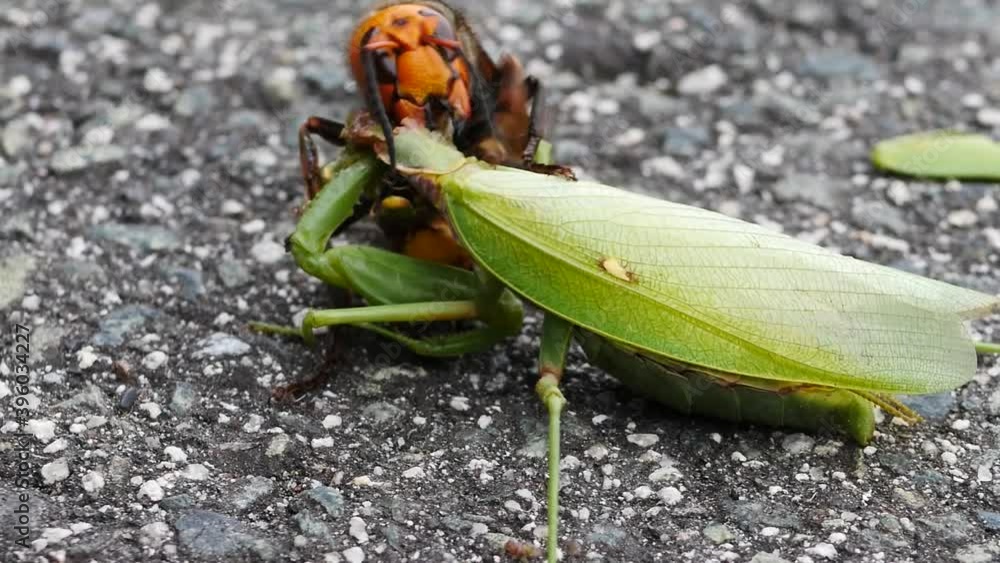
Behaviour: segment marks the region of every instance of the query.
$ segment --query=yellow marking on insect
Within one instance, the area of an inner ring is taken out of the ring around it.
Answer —
[[[622,263],[617,258],[611,257],[602,259],[600,263],[600,267],[613,276],[624,281],[631,282],[637,281],[634,273],[627,270]]]
[[[411,202],[406,198],[399,196],[388,196],[382,200],[381,204],[383,208],[393,210],[405,209],[411,207]]]

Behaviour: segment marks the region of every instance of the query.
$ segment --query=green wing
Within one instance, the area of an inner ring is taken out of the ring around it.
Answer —
[[[571,183],[526,171],[469,166],[457,173],[441,177],[447,206],[457,233],[482,266],[538,305],[600,335],[683,362],[726,372],[762,378],[883,392],[924,393],[951,389],[971,379],[976,369],[976,353],[961,320],[981,315],[998,306],[998,298],[857,260],[721,214],[643,196],[594,183]]]
[[[945,131],[932,131],[893,138],[877,144],[872,153],[872,161],[878,167],[892,172],[920,177],[948,179],[952,178],[969,179],[1000,179],[1000,145],[985,135],[967,134]]]

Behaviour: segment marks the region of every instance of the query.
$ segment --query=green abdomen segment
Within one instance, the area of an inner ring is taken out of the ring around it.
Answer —
[[[703,369],[662,358],[657,359],[628,350],[590,332],[579,330],[576,335],[590,362],[606,371],[633,389],[680,413],[704,415],[732,421],[815,431],[827,430],[845,434],[863,446],[871,440],[874,430],[873,406],[866,400],[850,391],[809,384],[791,383],[725,374],[715,374]]]

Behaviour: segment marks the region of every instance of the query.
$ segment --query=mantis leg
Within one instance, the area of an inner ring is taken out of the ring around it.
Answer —
[[[549,416],[548,449],[549,479],[547,489],[547,512],[548,526],[547,555],[549,563],[556,563],[558,555],[558,529],[560,442],[560,421],[561,413],[566,401],[558,386],[564,370],[566,358],[574,327],[566,320],[547,313],[543,322],[539,361],[540,377],[536,386],[536,392],[548,411]]]
[[[317,150],[311,136],[316,134],[328,142],[341,146],[345,143],[341,137],[344,128],[344,124],[320,117],[312,116],[303,122],[299,129],[298,134],[300,163],[306,190],[306,200],[312,199],[323,188],[323,182],[319,164]]]
[[[976,349],[977,353],[982,354],[995,354],[1000,355],[1000,344],[985,342],[976,342]]]
[[[325,256],[329,239],[335,232],[358,214],[356,208],[358,204],[366,199],[366,194],[373,194],[386,168],[372,154],[353,151],[349,149],[343,153],[339,160],[324,171],[332,175],[332,179],[309,202],[298,222],[294,233],[287,239],[286,244],[299,266],[308,273],[328,284],[349,289],[346,282],[333,266],[329,257]]]

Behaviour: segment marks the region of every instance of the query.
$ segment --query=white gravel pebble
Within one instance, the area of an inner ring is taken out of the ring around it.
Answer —
[[[659,441],[659,436],[655,434],[631,434],[627,436],[627,440],[631,443],[643,448],[651,447]]]
[[[687,175],[684,169],[676,160],[669,156],[660,156],[644,160],[640,165],[642,175],[646,177],[662,177],[676,179],[683,179]]]
[[[843,543],[847,540],[847,536],[843,533],[839,532],[834,532],[829,535],[828,539],[831,544],[838,544]]]
[[[251,252],[252,257],[258,262],[262,264],[268,265],[276,263],[284,259],[286,253],[284,247],[280,244],[270,239],[266,239],[253,245]]]
[[[485,430],[487,428],[492,424],[493,418],[487,415],[483,415],[478,418],[477,424],[480,428]]]
[[[663,487],[657,494],[662,501],[668,506],[672,506],[680,503],[683,498],[682,493],[676,487]]]
[[[982,108],[977,114],[977,120],[983,125],[993,127],[1000,127],[1000,108]]]
[[[793,455],[799,455],[807,453],[811,451],[815,444],[815,440],[805,434],[797,433],[785,437],[782,442],[782,447],[788,452]]]
[[[143,85],[146,90],[153,93],[167,93],[174,89],[175,83],[164,70],[156,67],[148,70],[144,76]]]
[[[810,548],[806,549],[806,552],[827,559],[835,559],[838,553],[836,549],[831,543],[821,542]]]
[[[950,212],[948,215],[948,221],[952,226],[960,228],[965,228],[973,226],[978,222],[978,217],[976,213],[970,210],[963,209]]]
[[[771,537],[776,536],[780,533],[780,529],[772,526],[762,528],[760,534],[765,537]]]
[[[423,468],[418,465],[403,472],[402,476],[407,479],[422,479],[426,476],[425,472]]]
[[[222,203],[220,211],[223,215],[232,216],[241,215],[245,210],[245,206],[239,201],[231,199],[227,199]]]
[[[319,438],[315,438],[311,440],[311,445],[313,449],[317,449],[332,448],[334,445],[334,441],[333,437],[327,437]]]
[[[158,502],[164,498],[164,492],[162,487],[156,480],[148,480],[143,482],[139,488],[138,497],[145,497],[154,502]]]
[[[142,365],[147,369],[151,371],[155,371],[161,367],[167,362],[168,358],[167,354],[161,351],[153,351],[145,356],[142,361]]]
[[[65,480],[70,475],[69,466],[66,458],[60,458],[45,464],[41,467],[41,476],[46,484],[51,484]]]
[[[186,467],[182,473],[182,476],[186,479],[194,481],[203,481],[208,479],[210,475],[209,469],[204,464],[191,464]]]
[[[469,398],[462,396],[455,396],[450,399],[449,406],[453,409],[462,412],[470,410],[471,407],[469,403]]]
[[[187,461],[188,457],[184,450],[179,447],[175,446],[168,446],[164,449],[164,453],[172,462],[179,463],[183,463]]]
[[[166,522],[158,521],[145,525],[140,528],[140,542],[144,545],[155,549],[158,548],[168,541],[173,535],[172,529]]]
[[[509,500],[504,502],[504,507],[508,512],[515,513],[519,513],[523,512],[523,508],[521,506],[517,501],[513,500]]]
[[[961,431],[969,429],[971,424],[969,420],[965,419],[959,419],[954,421],[951,425],[952,429]]]
[[[43,449],[43,453],[48,454],[52,454],[57,453],[64,450],[68,447],[68,441],[62,438],[60,438],[53,441]],[[85,430],[87,426],[79,425]],[[71,433],[73,429],[71,425]]]
[[[95,353],[92,346],[85,346],[76,352],[76,356],[79,369],[84,370],[88,369],[94,365],[99,358]]]
[[[714,64],[692,72],[682,77],[678,83],[677,88],[678,92],[683,95],[690,96],[700,95],[712,93],[725,85],[728,81],[728,77],[721,67]]]
[[[30,419],[25,425],[24,432],[31,434],[38,440],[41,442],[46,443],[52,440],[55,434],[55,424],[53,421],[45,419]]]
[[[162,414],[162,410],[160,406],[154,402],[144,402],[139,405],[139,410],[145,411],[150,419],[155,420]]]
[[[586,456],[595,460],[599,461],[605,458],[609,454],[609,450],[605,445],[601,444],[596,444],[585,451]]]
[[[645,485],[641,485],[634,490],[634,494],[636,498],[642,499],[646,499],[653,495],[653,491],[650,487]]]
[[[340,552],[343,556],[347,563],[362,563],[365,559],[365,554],[363,550],[359,547],[352,547]]]
[[[22,308],[28,311],[36,311],[40,308],[41,300],[39,296],[35,295],[31,295],[24,298],[21,304]]]
[[[958,459],[955,453],[948,451],[941,453],[941,458],[945,463],[949,465],[953,465],[957,463]]]
[[[97,471],[90,471],[84,475],[81,480],[83,488],[86,492],[93,493],[98,491],[104,487],[105,481],[103,474]]]
[[[366,523],[361,517],[352,517],[349,526],[349,534],[356,539],[359,543],[363,544],[369,542],[369,536],[366,529]]]
[[[330,429],[336,427],[340,427],[342,424],[342,418],[337,415],[327,415],[322,422],[322,426],[326,429]]]

